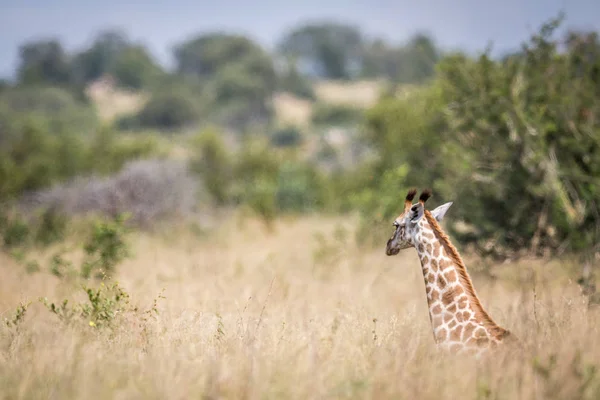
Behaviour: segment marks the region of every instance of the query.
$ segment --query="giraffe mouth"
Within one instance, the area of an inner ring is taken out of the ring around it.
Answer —
[[[400,250],[398,247],[393,247],[392,245],[393,239],[389,239],[386,246],[386,255],[390,256],[398,254]]]

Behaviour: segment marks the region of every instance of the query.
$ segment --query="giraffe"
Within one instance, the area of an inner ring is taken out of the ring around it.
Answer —
[[[414,247],[417,251],[421,263],[425,284],[430,320],[433,330],[434,340],[437,346],[457,353],[470,352],[479,356],[502,343],[516,339],[512,333],[496,324],[486,311],[478,298],[462,258],[439,224],[444,217],[452,202],[445,203],[431,211],[425,209],[425,203],[431,195],[431,190],[423,190],[418,202],[413,205],[412,202],[417,193],[416,189],[411,189],[405,199],[403,212],[393,222],[395,230],[391,238],[387,241],[386,254],[392,256],[407,248]]]

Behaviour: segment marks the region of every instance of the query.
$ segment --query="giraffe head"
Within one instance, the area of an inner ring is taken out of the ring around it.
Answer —
[[[395,230],[391,238],[387,241],[386,254],[390,256],[398,254],[401,250],[415,246],[418,234],[424,229],[428,222],[423,218],[425,211],[425,203],[431,195],[431,191],[425,189],[420,196],[418,202],[413,205],[412,202],[417,193],[416,189],[411,189],[408,193],[405,199],[403,212],[394,220],[393,225]],[[441,222],[452,203],[448,202],[432,210],[431,213],[438,222]]]

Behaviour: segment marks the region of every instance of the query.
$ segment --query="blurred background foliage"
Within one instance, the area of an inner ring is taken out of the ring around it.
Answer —
[[[123,211],[133,214],[131,221],[143,228],[166,216],[195,214],[198,210],[248,207],[268,222],[285,213],[360,213],[363,226],[357,243],[382,245],[409,186],[434,189],[432,203],[455,202],[445,224],[461,246],[496,258],[573,252],[589,257],[600,250],[600,43],[596,32],[572,31],[560,37],[555,32],[564,17],[560,16],[539,28],[517,52],[495,59],[486,51],[477,56],[442,51],[431,37],[419,32],[401,46],[368,36],[355,26],[341,23],[310,23],[291,28],[271,53],[246,36],[220,32],[204,33],[173,46],[174,67],[169,70],[158,64],[144,45],[133,41],[120,31],[101,31],[89,47],[69,54],[56,39],[23,43],[15,81],[0,81],[0,200],[3,204],[4,233],[15,209],[26,213],[35,208],[58,210],[68,215],[95,211],[113,216]]]

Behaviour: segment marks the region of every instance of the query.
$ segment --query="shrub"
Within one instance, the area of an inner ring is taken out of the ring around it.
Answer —
[[[145,105],[136,117],[138,125],[143,128],[152,128],[168,130],[180,129],[193,124],[198,121],[200,114],[196,100],[190,96],[184,93],[172,92],[156,93]]]
[[[110,69],[109,73],[116,78],[119,85],[126,88],[138,90],[149,87],[162,73],[161,69],[154,61],[143,46],[133,45],[124,49],[117,55],[116,59]]]
[[[36,234],[35,241],[45,246],[63,240],[65,237],[68,222],[66,216],[54,207],[50,207],[43,211],[39,225]]]
[[[568,249],[592,255],[599,250],[600,192],[591,183],[600,173],[600,152],[596,138],[598,133],[598,109],[589,106],[598,102],[600,47],[596,35],[570,34],[563,52],[551,36],[559,21],[550,21],[524,45],[521,53],[496,62],[485,54],[474,60],[460,54],[448,56],[441,62],[437,79],[425,88],[407,94],[405,98],[386,98],[368,112],[365,138],[378,156],[371,168],[372,180],[358,197],[364,216],[372,221],[392,220],[393,215],[387,199],[398,198],[397,207],[401,207],[402,191],[409,187],[433,187],[435,197],[443,201],[456,201],[447,224],[450,233],[463,243],[470,243],[483,254],[501,258],[516,256],[525,252],[560,251]],[[388,177],[400,168],[406,168],[406,172],[393,179]]]
[[[240,204],[246,204],[253,210],[259,214],[268,224],[272,221],[277,212],[276,200],[277,178],[279,171],[279,161],[277,157],[270,149],[263,139],[249,139],[243,146],[241,151],[236,156],[236,160],[234,166],[234,173],[235,179],[232,188],[233,196],[234,200]]]
[[[336,125],[343,126],[358,123],[362,117],[362,110],[358,109],[358,108],[345,105],[322,103],[318,103],[313,107],[312,122],[316,125]]]
[[[63,133],[51,134],[43,127],[42,120],[36,119],[27,119],[20,122],[20,126],[7,138],[0,148],[0,200],[14,199],[76,176],[96,172],[107,174],[119,170],[127,160],[146,157],[157,152],[156,142],[149,140],[127,141],[116,136],[112,130],[104,128],[97,131],[92,138],[86,138],[80,135],[75,135],[67,131]]]
[[[45,298],[39,298],[40,302],[44,304],[49,311],[57,316],[63,323],[72,323],[83,322],[91,328],[110,328],[114,326],[119,317],[128,311],[134,311],[134,308],[129,305],[129,294],[116,282],[107,286],[103,282],[97,290],[87,286],[82,287],[86,294],[86,301],[70,306],[68,300],[65,299],[62,303],[58,304],[49,301]]]
[[[229,199],[233,170],[233,161],[225,145],[218,132],[214,130],[206,130],[199,135],[194,139],[192,144],[196,155],[191,161],[191,167],[194,172],[199,174],[202,178],[204,186],[217,204],[222,205],[226,203]]]
[[[310,211],[322,208],[325,203],[324,193],[326,184],[323,177],[321,177],[315,169],[301,163],[288,161],[283,163],[280,168],[277,181],[276,198],[278,210],[284,212],[294,211],[295,212],[303,212]]]
[[[114,217],[126,213],[130,215],[130,221],[135,225],[148,227],[162,217],[189,214],[195,205],[197,185],[196,181],[189,172],[185,163],[171,160],[142,160],[128,163],[121,172],[111,178],[79,178],[66,184],[58,185],[52,188],[31,194],[24,205],[28,208],[47,207],[54,207],[69,216],[80,214],[94,213]]]
[[[110,276],[114,274],[116,265],[126,258],[129,254],[129,250],[124,238],[129,231],[124,224],[126,220],[121,214],[111,221],[100,221],[95,224],[91,235],[85,244],[84,249],[86,253],[86,259],[82,265],[81,273],[84,278],[88,278],[94,270],[98,271],[97,277]]]
[[[299,72],[295,62],[292,60],[288,60],[284,70],[278,75],[278,89],[281,91],[285,91],[293,94],[301,98],[312,100],[316,98],[312,84],[310,80]]]
[[[39,120],[45,131],[55,134],[66,130],[75,131],[81,134],[90,132],[97,128],[99,121],[93,108],[89,105],[78,100],[73,93],[61,88],[53,87],[39,87],[17,87],[5,89],[0,95],[0,126],[14,126],[13,122],[21,119],[34,117]]]
[[[112,129],[105,128],[97,131],[90,144],[89,148],[85,149],[86,159],[86,163],[83,171],[106,175],[117,172],[122,169],[127,162],[151,157],[159,154],[159,147],[157,141],[150,137],[137,137],[133,140],[128,140],[120,136]]]
[[[277,147],[294,147],[300,145],[303,141],[303,137],[301,131],[297,128],[292,126],[288,126],[283,128],[276,130],[271,134],[270,139],[271,144]]]
[[[67,226],[67,218],[54,208],[48,208],[42,212],[39,216],[28,216],[27,218],[21,213],[14,211],[9,214],[5,213],[0,215],[0,235],[5,248],[22,248],[33,245],[37,245],[46,246],[61,240],[65,237]]]
[[[29,226],[26,221],[18,217],[15,217],[9,220],[7,219],[3,221],[2,231],[3,243],[6,248],[10,248],[14,247],[21,246],[27,243],[30,237],[31,230]]]

